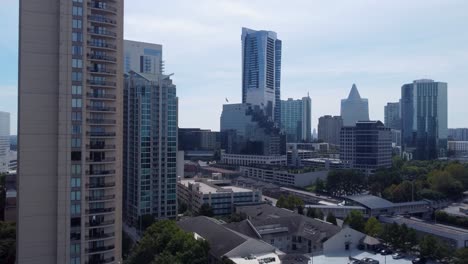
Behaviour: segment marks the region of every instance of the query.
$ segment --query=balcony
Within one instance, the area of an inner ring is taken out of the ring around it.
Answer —
[[[106,158],[102,158],[98,157],[100,158],[86,158],[86,162],[91,163],[111,163],[116,161],[115,157]]]
[[[102,11],[110,13],[115,14],[117,13],[117,9],[115,7],[109,6],[107,2],[97,1],[89,1],[88,3],[88,7],[92,8],[90,9]]]
[[[100,69],[98,68],[88,67],[88,72],[89,72],[93,74],[108,75],[114,75],[116,74],[116,70],[108,69]]]
[[[91,54],[90,57],[91,60],[97,61],[101,61],[114,63],[116,62],[116,58],[111,56],[103,55]],[[105,45],[107,45],[106,43]]]
[[[89,31],[90,35],[97,35],[103,37],[107,37],[116,38],[117,34],[114,32],[107,30],[99,30],[91,28],[88,28],[88,33]]]
[[[98,196],[100,197],[88,196],[86,197],[86,201],[92,201],[90,202],[94,201],[95,202],[100,201],[104,201],[113,200],[115,197],[115,195],[107,195],[105,196]]]
[[[86,135],[90,137],[102,138],[106,138],[107,137],[112,138],[116,136],[116,133],[114,132],[87,132]]]
[[[88,264],[107,264],[114,263],[115,259],[114,257],[111,257],[109,258],[96,260],[94,259],[89,260],[84,263]]]
[[[111,19],[106,17],[102,15],[90,15],[89,17],[88,15],[88,20],[95,23],[110,25],[115,26],[117,24],[116,20]]]
[[[109,226],[113,225],[115,222],[115,220],[106,220],[108,221],[104,221],[98,222],[99,221],[87,223],[85,225],[86,227],[95,228]]]
[[[111,125],[116,124],[116,120],[112,119],[87,119],[87,122],[90,124],[107,125]]]
[[[85,213],[88,214],[95,214],[110,213],[115,211],[115,208],[114,207],[110,207],[108,208],[103,208],[89,209],[85,210]]]
[[[107,233],[109,234],[104,233],[100,233],[94,234],[87,236],[85,236],[86,240],[102,240],[111,238],[115,237],[115,233],[113,232],[111,233]]]
[[[114,175],[116,171],[114,170],[96,170],[92,171],[86,171],[86,175],[91,176],[109,176]]]
[[[86,184],[86,187],[90,189],[95,189],[110,188],[115,187],[115,182],[109,182],[107,183],[94,183]]]
[[[94,40],[92,40],[87,42],[89,47],[98,48],[102,49],[115,50],[117,49],[116,45],[107,43],[105,42]]]
[[[91,111],[100,112],[114,112],[116,111],[116,107],[99,106],[87,106],[87,110]]]
[[[86,248],[86,253],[95,253],[109,251],[113,250],[115,248],[114,245],[109,245],[111,246],[92,247],[91,247],[87,249]]]
[[[98,99],[114,99],[114,100],[116,99],[116,95],[111,94],[95,93],[87,93],[87,97],[93,99],[93,98]]]
[[[89,150],[115,150],[116,146],[115,145],[103,144],[90,144],[85,147]]]

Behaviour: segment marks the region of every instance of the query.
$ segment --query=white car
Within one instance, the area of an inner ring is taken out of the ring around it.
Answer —
[[[401,259],[405,257],[404,254],[400,253],[396,253],[392,255],[392,258],[395,259]]]

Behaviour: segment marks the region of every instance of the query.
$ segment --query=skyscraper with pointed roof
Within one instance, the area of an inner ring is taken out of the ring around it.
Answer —
[[[369,121],[368,99],[362,98],[361,97],[357,88],[354,83],[347,99],[341,99],[341,116],[343,120],[343,126],[355,126],[357,121]]]

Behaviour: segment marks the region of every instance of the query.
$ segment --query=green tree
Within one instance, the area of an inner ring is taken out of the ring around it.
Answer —
[[[0,257],[1,263],[10,264],[14,264],[16,256],[16,228],[15,223],[5,222],[0,222]]]
[[[365,223],[363,216],[363,215],[360,211],[354,210],[352,210],[346,218],[345,217],[344,223],[348,225],[352,228],[358,231],[362,232],[364,231]]]
[[[433,236],[427,235],[423,237],[419,244],[421,257],[422,256],[428,258],[435,258],[435,254],[438,247],[438,242]]]
[[[178,227],[174,221],[165,220],[154,223],[146,230],[141,240],[133,249],[125,264],[139,264],[143,263],[158,264],[167,264],[171,263],[180,264],[201,264],[208,263],[208,256],[209,246],[207,242],[203,240],[196,240],[192,234],[184,232],[183,230]]]
[[[324,192],[326,189],[325,181],[319,178],[317,178],[315,184],[315,191],[318,192]]]
[[[454,179],[462,183],[464,189],[468,189],[468,169],[463,166],[462,164],[458,163],[450,163],[445,169],[445,171],[449,173]]]
[[[367,221],[364,228],[365,233],[371,236],[376,237],[380,236],[382,233],[383,229],[381,223],[374,217],[372,217],[367,220]]]
[[[337,225],[337,220],[335,216],[334,217],[333,213],[329,212],[327,216],[326,221],[334,225]]]
[[[316,218],[317,214],[315,208],[307,208],[307,216],[311,218]]]
[[[457,249],[455,256],[455,264],[464,264],[468,263],[468,248]]]
[[[293,195],[289,195],[286,197],[282,195],[281,195],[276,204],[277,207],[281,208],[285,208],[290,210],[294,210],[304,206],[304,204],[303,200],[298,197]]]
[[[427,177],[427,180],[430,185],[432,190],[439,192],[443,194],[449,198],[456,199],[461,197],[464,189],[462,183],[451,176],[451,174],[446,171],[435,170],[431,171]]]
[[[326,186],[329,193],[335,196],[353,195],[361,193],[365,190],[366,186],[366,181],[365,176],[362,172],[354,170],[333,170],[328,173]]]
[[[198,214],[199,215],[203,216],[212,217],[214,216],[214,213],[212,208],[208,203],[204,203],[200,208]]]
[[[150,214],[148,214],[140,216],[139,223],[141,231],[144,231],[155,222],[155,221],[154,217]]]

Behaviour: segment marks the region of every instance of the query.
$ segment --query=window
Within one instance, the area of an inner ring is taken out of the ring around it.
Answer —
[[[72,188],[76,188],[81,187],[81,178],[72,178],[71,181],[71,186]],[[77,165],[72,165],[72,167],[75,166]]]
[[[72,81],[82,81],[82,73],[80,72],[72,72]]]
[[[73,85],[72,88],[72,94],[75,95],[81,95],[82,93],[82,86],[77,85]]]
[[[81,212],[81,205],[79,204],[72,204],[71,207],[71,214],[80,214]]]
[[[81,165],[71,165],[71,173],[75,175],[81,175]],[[80,180],[79,178],[78,180]],[[78,185],[77,187],[79,187]]]
[[[72,138],[72,140],[71,147],[74,148],[80,148],[81,146],[81,139],[79,138]]]
[[[72,59],[72,67],[77,68],[82,68],[82,60],[80,59]]]
[[[72,134],[75,135],[81,134],[81,125],[72,125]]]
[[[81,199],[81,192],[79,191],[72,191],[71,194],[71,201],[80,201]]]
[[[72,27],[77,29],[81,29],[82,27],[82,21],[77,19],[73,19],[72,22]]]
[[[72,121],[81,121],[82,119],[82,113],[80,112],[72,112]],[[79,134],[78,132],[77,134]]]
[[[79,251],[81,251],[80,244],[71,244],[70,247],[70,253],[76,255],[74,254],[78,254],[82,253]]]
[[[72,41],[77,42],[82,42],[82,33],[78,32],[72,32]]]
[[[72,257],[71,260],[71,262],[69,263],[74,264],[80,264],[81,263],[80,258],[81,257]]]
[[[83,11],[82,7],[74,6],[73,5],[72,11],[72,15],[75,16],[82,16],[83,12]]]
[[[72,46],[72,55],[82,55],[82,46]]]
[[[81,152],[79,151],[72,151],[71,154],[71,160],[74,161],[81,161]]]
[[[72,99],[72,107],[75,108],[81,108],[82,106],[82,100],[80,99]]]

